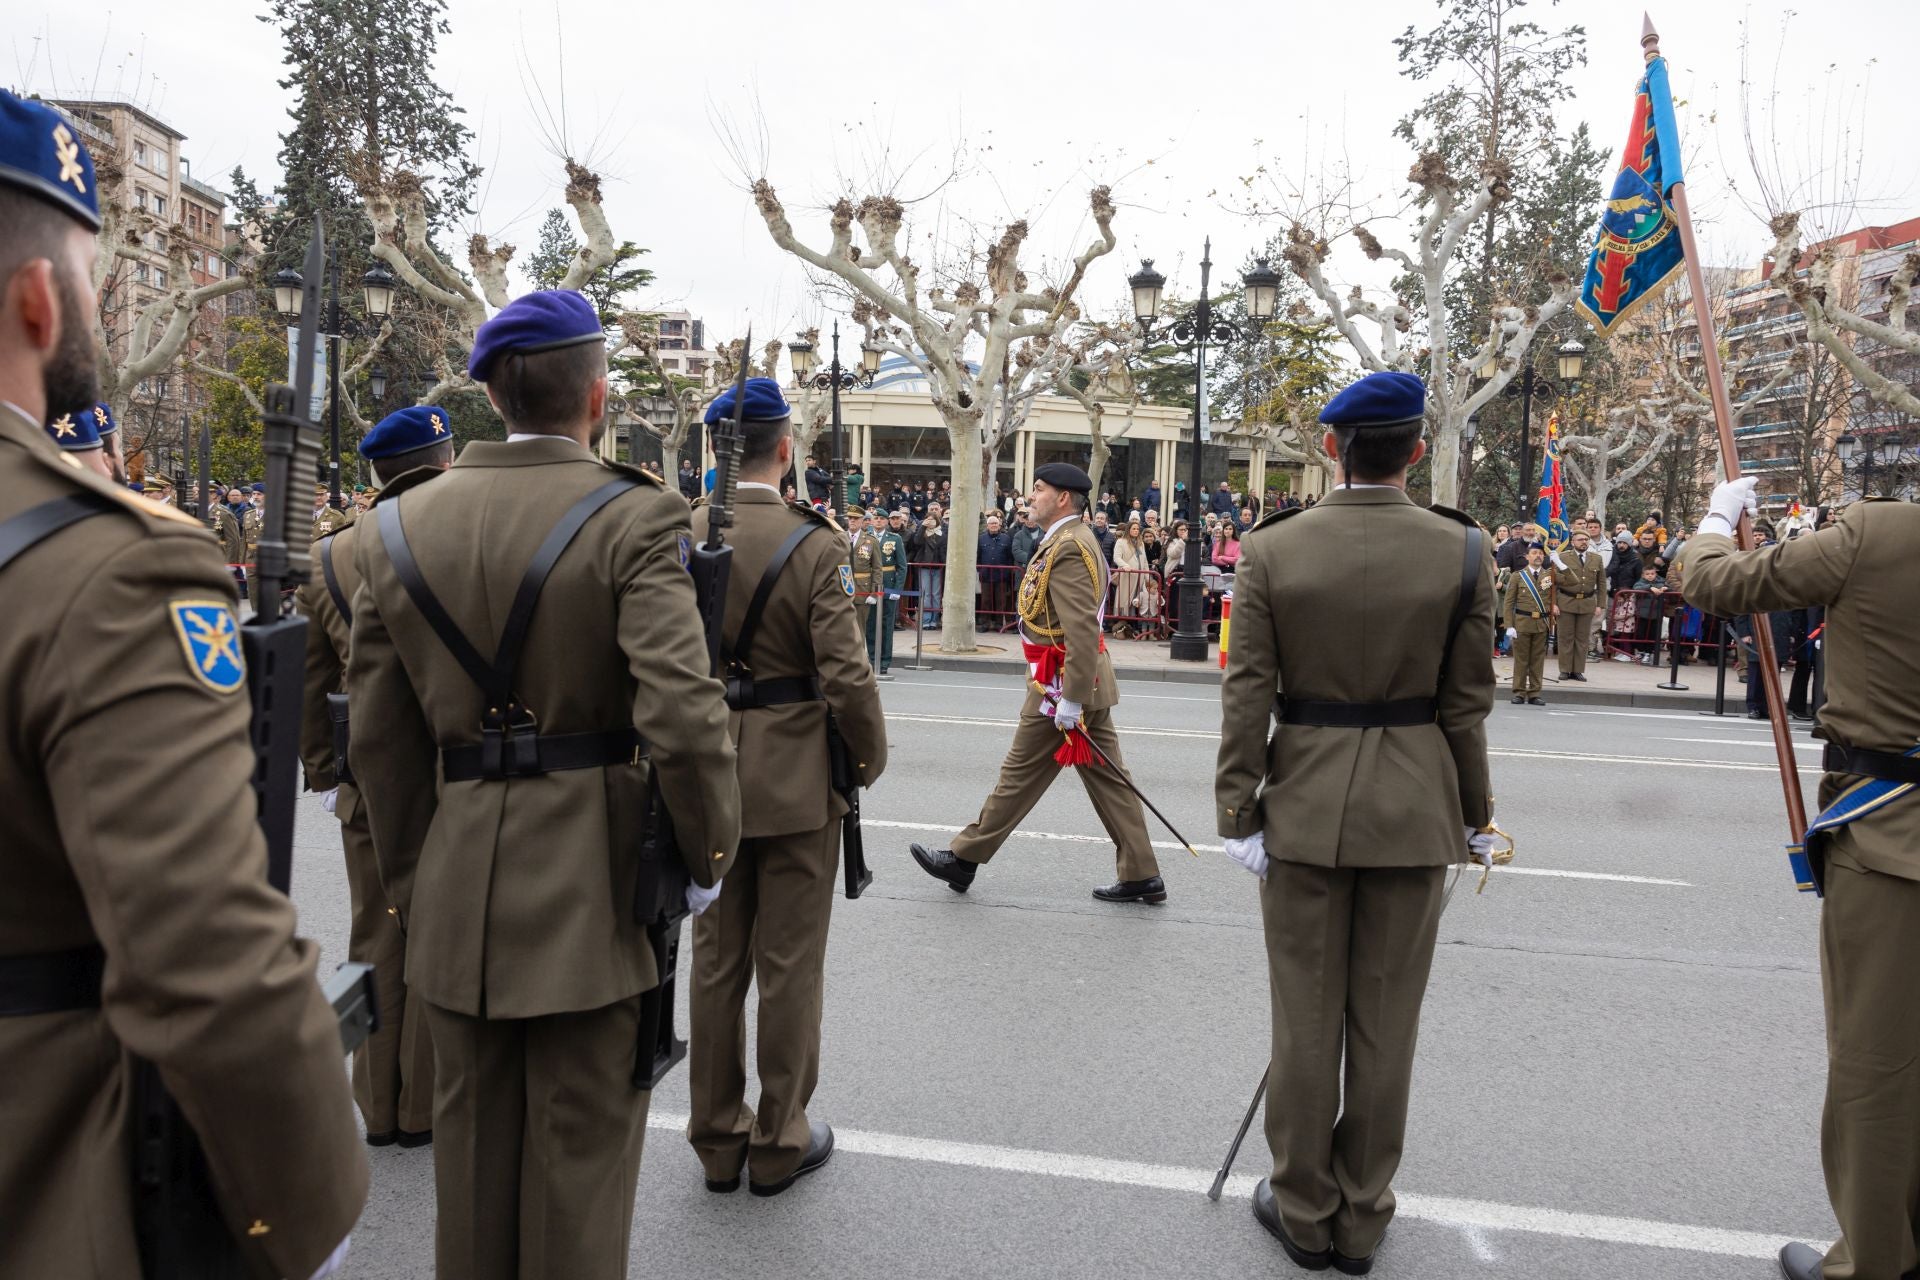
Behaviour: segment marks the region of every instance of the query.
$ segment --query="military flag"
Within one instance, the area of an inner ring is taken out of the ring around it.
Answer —
[[[1684,241],[1668,195],[1683,179],[1679,141],[1664,58],[1656,54],[1648,60],[1637,88],[1629,133],[1610,195],[1604,206],[1577,305],[1603,335],[1610,334],[1685,267]]]
[[[1568,542],[1569,534],[1563,511],[1564,490],[1562,478],[1559,422],[1557,412],[1549,417],[1546,432],[1546,442],[1536,506],[1535,521],[1546,533],[1549,550],[1557,550]]]

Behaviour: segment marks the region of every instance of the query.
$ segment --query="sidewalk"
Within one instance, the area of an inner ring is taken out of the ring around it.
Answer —
[[[1689,687],[1684,692],[1657,688],[1672,677],[1670,666],[1652,667],[1609,660],[1589,661],[1586,683],[1559,683],[1556,657],[1548,655],[1543,696],[1550,704],[1652,708],[1668,710],[1712,711],[1716,668],[1698,663],[1681,666],[1678,682]],[[1117,640],[1109,638],[1106,645],[1120,680],[1217,685],[1222,676],[1217,646],[1211,646],[1205,663],[1171,660],[1166,641]],[[924,648],[919,669],[1017,676],[1026,670],[1017,638],[1009,633],[980,632],[977,652],[966,654],[940,653],[941,632],[927,631],[922,641]],[[894,649],[896,670],[913,670],[914,631],[904,630],[895,633]],[[1743,714],[1745,689],[1729,668],[1726,697],[1728,714]],[[1502,698],[1510,696],[1511,659],[1495,658],[1494,667]]]

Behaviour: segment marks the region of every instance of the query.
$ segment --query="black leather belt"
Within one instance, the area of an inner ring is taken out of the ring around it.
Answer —
[[[1546,616],[1544,613],[1521,611],[1515,610],[1515,616],[1538,620]]]
[[[756,680],[746,674],[728,679],[726,686],[726,701],[731,710],[746,710],[821,700],[823,696],[817,677],[805,676],[784,677]]]
[[[1824,749],[1822,764],[1824,771],[1863,776],[1901,783],[1920,785],[1920,758],[1882,751],[1828,744]]]
[[[442,773],[445,781],[492,780],[577,769],[637,763],[646,757],[646,742],[631,728],[611,731],[553,735],[507,734],[497,743],[487,742],[444,748],[441,752]]]
[[[1375,728],[1408,726],[1436,723],[1438,710],[1437,699],[1428,697],[1406,699],[1380,703],[1356,703],[1282,698],[1277,702],[1275,713],[1284,724],[1350,728]]]
[[[23,1016],[99,1008],[105,957],[102,948],[96,944],[70,950],[0,957],[0,1017]]]

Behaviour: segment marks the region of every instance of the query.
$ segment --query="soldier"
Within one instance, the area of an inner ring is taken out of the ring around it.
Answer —
[[[1920,507],[1876,498],[1853,504],[1833,526],[1770,546],[1739,553],[1730,535],[1743,510],[1753,513],[1755,480],[1748,477],[1716,486],[1699,533],[1689,542],[1685,593],[1689,603],[1720,617],[1825,605],[1826,702],[1814,734],[1827,742],[1819,798],[1822,808],[1805,842],[1824,893],[1819,935],[1829,1068],[1821,1142],[1826,1185],[1842,1235],[1823,1258],[1827,1280],[1910,1275],[1920,1258],[1920,1225],[1913,1196],[1920,1183],[1920,1021],[1913,1017],[1912,977],[1920,968],[1920,664],[1920,652],[1908,641],[1920,609]],[[1779,1261],[1788,1280],[1819,1280],[1824,1266],[1819,1250],[1795,1242],[1783,1248]]]
[[[1511,574],[1504,594],[1502,617],[1508,639],[1512,644],[1514,704],[1546,705],[1541,696],[1547,634],[1551,618],[1558,612],[1553,603],[1554,581],[1544,568],[1545,550],[1543,543],[1536,541],[1528,543],[1525,565]]]
[[[101,439],[110,478],[122,484],[128,483],[128,476],[125,466],[121,439],[111,407],[105,402],[97,402],[93,410],[97,431]]]
[[[70,461],[41,428],[51,405],[89,406],[95,399],[93,267],[99,223],[94,168],[71,124],[50,108],[0,91],[0,548],[0,595],[19,607],[0,631],[0,681],[7,690],[7,732],[0,740],[0,1072],[5,1085],[6,1140],[0,1144],[0,1270],[10,1276],[137,1277],[130,1053],[151,1062],[197,1133],[248,1265],[260,1274],[303,1278],[336,1270],[366,1193],[368,1175],[341,1069],[339,1028],[315,978],[317,948],[294,936],[294,908],[266,882],[266,845],[256,823],[245,670],[235,626],[233,589],[204,528]],[[191,803],[151,803],[155,796],[191,797]]]
[[[866,649],[870,666],[877,667],[871,618],[875,602],[881,594],[881,542],[869,525],[869,518],[862,508],[851,505],[846,509],[851,523],[851,566],[855,591],[854,600],[855,615]]]
[[[869,611],[869,630],[867,645],[871,660],[877,658],[877,676],[882,679],[892,679],[889,672],[900,604],[900,593],[908,587],[908,555],[906,545],[904,512],[897,510],[877,530],[878,553],[875,564],[880,595],[876,608]]]
[[[1577,520],[1568,548],[1554,552],[1551,558],[1559,673],[1562,680],[1584,682],[1593,621],[1605,583],[1605,569],[1600,555],[1590,549],[1584,520]]]
[[[257,610],[259,606],[259,585],[257,571],[257,554],[264,524],[264,482],[254,482],[249,493],[249,507],[241,518],[244,572],[248,582],[248,602]]]
[[[299,609],[309,620],[301,749],[308,790],[322,792],[340,824],[351,905],[348,959],[375,966],[380,1026],[353,1055],[353,1085],[370,1146],[420,1147],[432,1142],[433,1050],[418,996],[405,982],[405,937],[380,881],[367,811],[343,754],[347,725],[341,721],[354,599],[360,583],[354,552],[360,538],[375,535],[352,520],[314,548],[319,573],[298,591]],[[443,409],[414,405],[383,418],[363,439],[358,448],[393,497],[442,473],[453,461],[453,448]],[[378,707],[364,721],[378,726]]]
[[[45,428],[47,435],[74,462],[102,478],[113,480],[111,466],[98,433],[96,420],[91,410],[59,411],[49,419]]]
[[[561,1276],[582,1280],[625,1276],[648,1094],[633,1082],[650,1076],[653,1043],[641,1044],[642,998],[663,976],[636,910],[656,793],[670,813],[689,880],[688,907],[704,907],[733,859],[740,823],[739,790],[721,683],[714,679],[691,580],[688,504],[646,471],[601,461],[593,452],[605,428],[608,389],[604,333],[594,306],[576,291],[540,291],[517,298],[479,329],[469,369],[507,425],[507,441],[473,441],[444,476],[380,504],[354,550],[362,584],[354,597],[347,683],[353,706],[368,708],[380,732],[353,734],[348,760],[368,811],[382,882],[407,934],[406,981],[424,1003],[435,1054],[436,1253],[438,1274],[476,1280]]]
[[[1326,453],[1339,459],[1342,481],[1313,508],[1273,512],[1245,540],[1236,575],[1231,658],[1223,684],[1217,781],[1218,827],[1230,855],[1260,876],[1272,1010],[1271,1070],[1265,1123],[1274,1170],[1254,1188],[1253,1213],[1297,1266],[1364,1275],[1395,1208],[1390,1184],[1402,1150],[1419,1014],[1431,965],[1447,867],[1470,856],[1491,857],[1489,774],[1484,722],[1492,704],[1492,566],[1485,534],[1463,513],[1414,506],[1405,493],[1407,468],[1423,457],[1424,386],[1410,373],[1374,373],[1341,391],[1321,414]],[[1367,645],[1328,643],[1328,636],[1367,637]]]
[[[316,486],[315,505],[313,517],[312,540],[316,542],[322,537],[335,532],[349,524],[351,517],[331,503],[329,486],[324,482],[318,482]]]
[[[829,717],[843,735],[861,785],[871,786],[885,767],[887,747],[882,710],[859,632],[845,604],[855,588],[844,541],[832,520],[807,506],[782,502],[776,487],[792,467],[790,412],[775,382],[758,377],[747,381],[737,505],[729,540],[734,547],[723,643],[729,662],[728,697],[742,780],[757,783],[755,801],[743,814],[739,854],[717,903],[695,922],[689,1070],[691,1105],[688,1139],[698,1154],[711,1192],[733,1192],[749,1168],[751,1193],[771,1197],[826,1162],[834,1146],[831,1128],[806,1114],[818,1078],[825,950],[846,804],[830,785]],[[750,983],[758,981],[759,1003],[755,1057],[761,1089],[757,1109],[745,1104],[747,1048],[744,1009]],[[734,413],[731,389],[707,408],[708,424]],[[706,511],[693,518],[695,540],[705,535]]]
[[[1081,763],[1078,772],[1104,828],[1115,843],[1119,882],[1092,890],[1096,899],[1111,902],[1163,903],[1168,895],[1151,848],[1140,801],[1112,770],[1125,768],[1110,709],[1118,702],[1117,681],[1101,635],[1101,616],[1108,585],[1107,563],[1084,517],[1092,484],[1085,471],[1069,463],[1049,463],[1036,469],[1030,508],[1047,532],[1021,583],[1018,602],[1023,650],[1030,666],[1029,689],[1012,745],[978,818],[955,838],[952,849],[931,850],[917,843],[909,846],[914,859],[931,875],[962,893],[1059,775],[1064,735],[1079,728],[1108,761]]]

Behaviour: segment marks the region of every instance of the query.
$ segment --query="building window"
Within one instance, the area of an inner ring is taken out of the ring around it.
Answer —
[[[144,189],[136,187],[135,196],[135,205],[138,210],[146,210],[149,206],[149,199],[148,194]]]
[[[156,194],[153,198],[153,210],[157,217],[164,219],[167,214],[167,204],[166,197]]]
[[[168,286],[166,271],[162,268],[154,267],[152,274],[154,287],[165,290]]]

